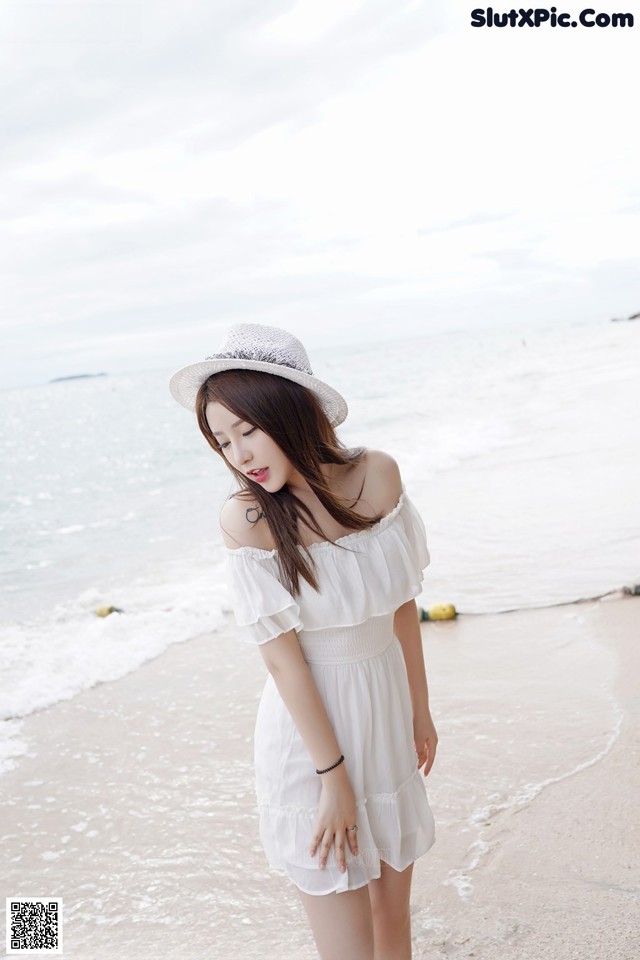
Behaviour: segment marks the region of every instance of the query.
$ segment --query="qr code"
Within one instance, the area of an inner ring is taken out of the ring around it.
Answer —
[[[7,954],[24,956],[62,953],[62,899],[26,898],[6,898],[6,950]]]

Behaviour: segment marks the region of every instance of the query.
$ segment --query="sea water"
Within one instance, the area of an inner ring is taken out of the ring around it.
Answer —
[[[418,604],[453,603],[460,613],[479,613],[563,603],[640,582],[640,322],[519,325],[509,325],[358,344],[333,343],[308,349],[315,374],[341,390],[349,404],[349,417],[337,431],[342,443],[386,450],[397,459],[408,493],[425,521],[431,558]],[[181,357],[168,369],[57,382],[0,392],[0,446],[3,468],[0,480],[1,719],[20,718],[101,681],[116,679],[178,642],[223,625],[230,610],[218,523],[220,508],[235,482],[199,433],[194,416],[177,404],[167,391],[170,373],[192,358]],[[124,612],[102,619],[94,610],[112,604]]]

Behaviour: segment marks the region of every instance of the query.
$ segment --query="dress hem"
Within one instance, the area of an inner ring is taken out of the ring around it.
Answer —
[[[341,888],[335,887],[329,890],[306,890],[292,878],[284,867],[272,864],[267,858],[269,869],[288,880],[299,890],[303,893],[313,896],[324,896],[334,893],[344,893],[359,889],[373,880],[380,879],[382,871],[379,868],[377,873],[367,878],[364,882],[356,884],[352,887]],[[433,834],[428,844],[411,858],[402,867],[396,867],[387,860],[380,856],[378,863],[385,863],[397,872],[402,872],[428,852],[435,844],[435,834]]]
[[[308,846],[312,826],[318,807],[303,807],[295,805],[279,806],[258,800],[260,831],[264,853],[270,868],[285,875],[302,892],[317,895],[354,889],[380,876],[380,862],[386,862],[399,873],[429,850],[435,841],[435,823],[418,767],[392,793],[381,792],[357,799],[359,835],[359,853],[357,857],[346,849],[347,872],[341,873],[338,868],[333,844],[325,868],[319,868],[319,859],[310,858]],[[332,885],[330,889],[307,889],[305,882],[315,883],[316,878],[320,886],[324,883]],[[323,877],[321,869],[327,870]]]

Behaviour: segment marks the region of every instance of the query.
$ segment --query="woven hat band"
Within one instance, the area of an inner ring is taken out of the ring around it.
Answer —
[[[308,356],[300,340],[287,331],[271,326],[255,324],[237,324],[231,327],[226,340],[222,345],[221,351],[207,358],[208,360],[229,359],[239,359],[285,366],[313,376]]]
[[[313,371],[309,365],[291,361],[283,358],[270,351],[238,349],[232,352],[214,354],[206,357],[205,360],[230,359],[240,359],[265,362],[287,367],[291,369],[295,369],[313,376]]]

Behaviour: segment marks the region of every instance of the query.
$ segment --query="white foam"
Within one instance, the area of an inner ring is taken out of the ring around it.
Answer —
[[[159,567],[129,583],[113,582],[107,590],[93,588],[85,590],[74,599],[58,603],[49,615],[41,615],[32,620],[15,621],[5,626],[0,654],[0,674],[3,680],[0,698],[0,718],[15,724],[16,719],[71,697],[97,683],[117,679],[160,654],[172,644],[183,642],[206,631],[216,631],[225,621],[225,611],[229,612],[228,593],[220,558],[212,558],[185,569],[176,564],[164,569]],[[103,617],[96,616],[97,608],[111,605],[124,611]]]
[[[20,736],[24,723],[21,719],[13,719],[11,720],[6,720],[0,723],[0,775],[15,768],[20,757],[25,755],[28,751],[28,745]]]
[[[586,760],[575,764],[560,774],[534,783],[526,783],[522,785],[504,801],[487,803],[475,809],[468,818],[467,822],[476,832],[476,837],[468,847],[465,858],[466,862],[462,868],[451,870],[443,885],[453,885],[462,900],[468,899],[473,892],[473,882],[471,874],[481,866],[484,857],[491,849],[490,845],[484,838],[485,829],[491,825],[492,818],[505,811],[527,806],[549,786],[565,781],[600,762],[611,750],[620,736],[624,715],[622,707],[613,694],[609,693],[608,700],[613,719],[613,726],[603,747]]]

